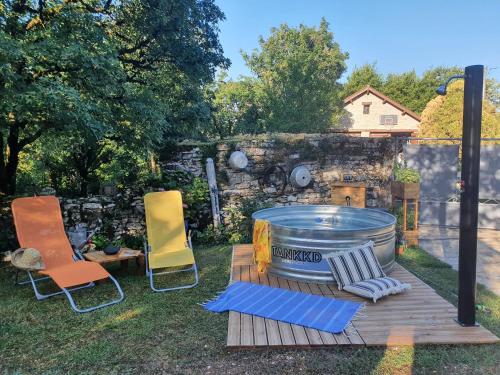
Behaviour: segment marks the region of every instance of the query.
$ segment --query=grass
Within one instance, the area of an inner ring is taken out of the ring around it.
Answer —
[[[304,350],[262,350],[228,351],[225,347],[227,314],[216,315],[206,312],[197,304],[212,297],[228,283],[231,247],[225,246],[197,249],[195,254],[200,267],[201,284],[193,289],[167,293],[152,293],[144,276],[122,273],[117,269],[110,269],[117,276],[126,294],[126,299],[120,304],[88,314],[78,315],[71,310],[65,298],[56,297],[40,302],[36,301],[30,287],[13,285],[14,274],[10,268],[0,269],[0,373],[22,373],[39,374],[46,373],[123,374],[134,373],[273,374],[296,373],[389,374],[428,374],[432,373],[461,374],[497,374],[500,367],[500,345],[466,346],[424,346],[391,348],[387,350],[380,348],[340,348]],[[445,264],[417,249],[410,249],[399,259],[400,263],[423,279],[451,302],[456,303],[456,272]],[[500,297],[479,286],[478,301],[482,310],[478,314],[478,320],[496,334],[500,335]],[[79,300],[82,304],[96,302],[97,296],[104,298],[112,295],[111,284],[98,285],[98,293],[79,292]]]

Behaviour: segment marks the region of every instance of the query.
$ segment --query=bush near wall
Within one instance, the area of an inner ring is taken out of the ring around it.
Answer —
[[[94,241],[98,250],[110,243],[133,248],[142,248],[143,240],[145,233],[145,225],[143,195],[149,191],[172,190],[180,190],[183,194],[183,201],[187,206],[184,211],[185,217],[192,228],[203,228],[207,226],[210,220],[210,203],[207,182],[203,179],[182,171],[166,171],[167,179],[156,181],[155,185],[144,189],[125,189],[112,196],[99,195],[80,198],[73,198],[59,197],[65,226],[68,229],[82,223],[86,224],[89,229],[100,228]],[[18,245],[15,234],[10,206],[13,198],[9,198],[0,202],[0,252],[17,249]]]

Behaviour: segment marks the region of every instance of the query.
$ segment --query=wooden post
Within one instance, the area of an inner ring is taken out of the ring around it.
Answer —
[[[407,231],[407,199],[403,199],[403,231]]]
[[[211,202],[213,221],[214,227],[218,227],[221,221],[220,216],[218,194],[218,189],[216,179],[216,175],[215,171],[214,162],[212,158],[206,158],[206,170],[209,187]]]
[[[415,199],[415,203],[414,207],[415,211],[414,220],[414,230],[418,230],[418,212],[419,206],[418,199],[419,198]]]

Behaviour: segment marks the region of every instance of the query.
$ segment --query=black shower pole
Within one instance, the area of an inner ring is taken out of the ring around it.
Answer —
[[[463,118],[462,153],[461,181],[460,220],[459,255],[459,282],[458,305],[458,323],[464,326],[476,326],[475,313],[476,280],[477,242],[478,210],[480,154],[481,125],[484,75],[484,66],[479,65],[465,67],[465,74]]]

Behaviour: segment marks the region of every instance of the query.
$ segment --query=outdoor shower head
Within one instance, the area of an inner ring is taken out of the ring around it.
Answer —
[[[450,82],[455,79],[463,79],[464,77],[464,75],[454,75],[447,79],[447,80],[444,84],[440,85],[436,90],[436,92],[437,94],[442,96],[446,95],[447,91],[447,87]]]
[[[440,85],[436,90],[436,93],[439,95],[443,96],[446,95],[447,91],[446,88],[447,90],[447,85],[445,84]]]

